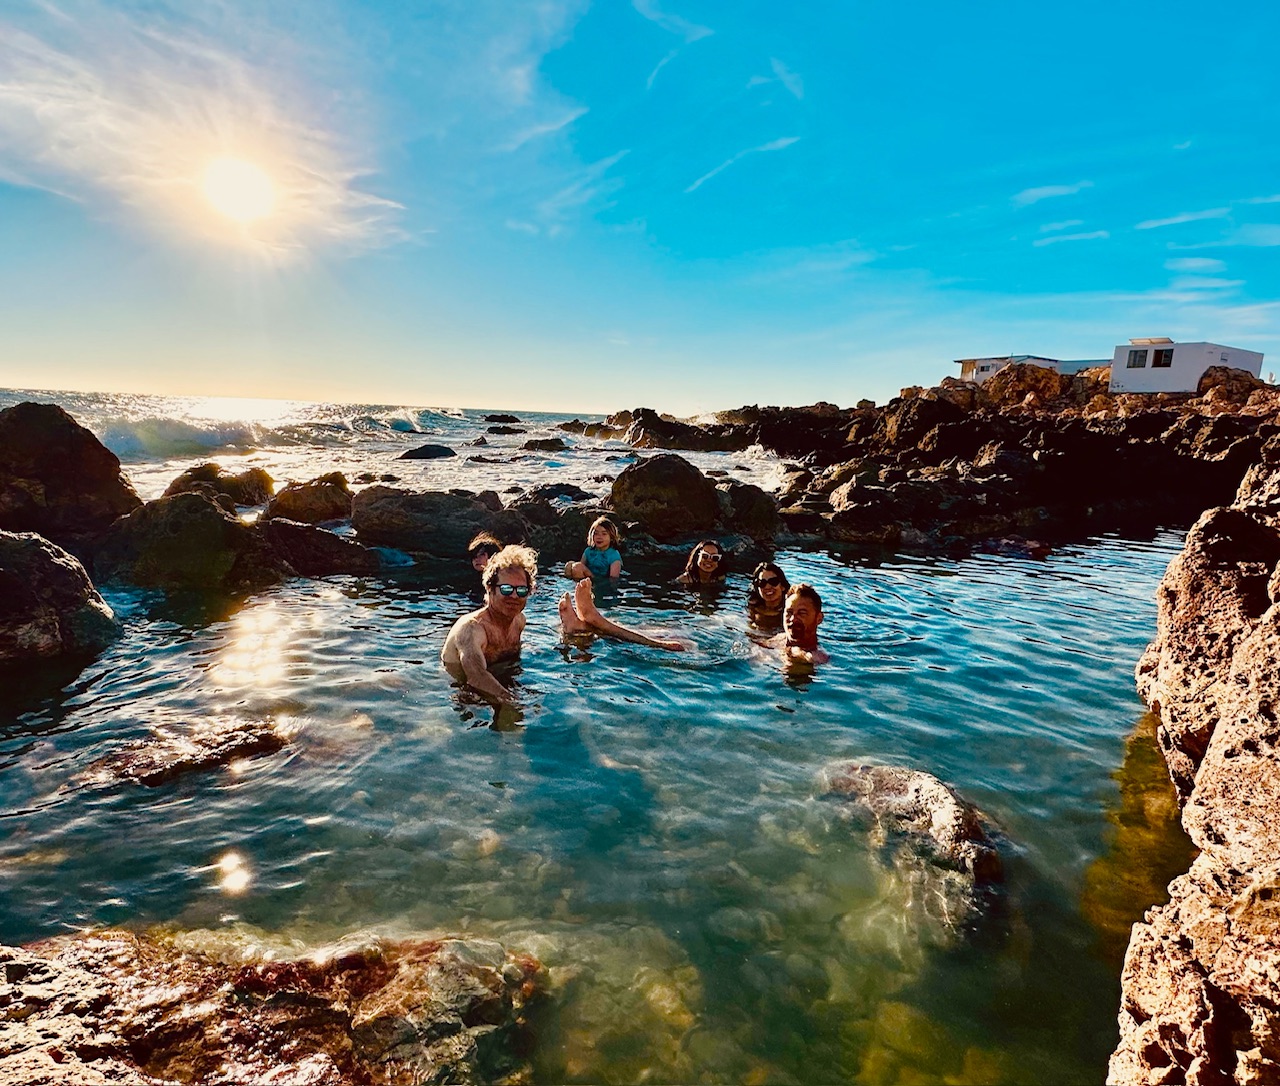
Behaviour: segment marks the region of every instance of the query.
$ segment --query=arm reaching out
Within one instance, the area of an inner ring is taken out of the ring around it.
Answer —
[[[512,693],[495,678],[490,671],[484,654],[485,640],[483,629],[474,623],[459,635],[459,662],[467,684],[490,700],[501,706],[511,704],[515,701]]]

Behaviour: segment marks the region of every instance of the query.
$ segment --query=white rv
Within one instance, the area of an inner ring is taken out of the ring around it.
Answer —
[[[1109,391],[1113,393],[1194,392],[1203,373],[1212,366],[1224,366],[1245,370],[1259,378],[1264,354],[1206,342],[1178,343],[1163,337],[1131,339],[1127,345],[1116,346],[1112,360]]]

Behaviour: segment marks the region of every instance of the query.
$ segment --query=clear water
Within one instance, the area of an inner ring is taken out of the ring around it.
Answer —
[[[295,581],[233,605],[111,590],[126,636],[81,673],[33,672],[0,690],[0,940],[14,943],[89,924],[169,925],[204,947],[313,947],[359,929],[393,934],[456,930],[494,936],[542,957],[562,999],[541,1028],[540,1081],[911,1082],[1101,1082],[1115,1034],[1119,962],[1082,905],[1087,886],[1132,920],[1149,901],[1124,902],[1125,870],[1107,870],[1121,765],[1142,712],[1131,670],[1154,629],[1154,588],[1182,538],[1170,530],[1143,541],[1101,538],[1036,561],[990,556],[869,560],[827,551],[782,551],[781,566],[823,593],[830,663],[808,676],[789,676],[748,637],[740,572],[718,598],[702,599],[674,586],[675,560],[630,563],[620,587],[601,594],[602,609],[622,623],[685,633],[695,648],[678,655],[607,641],[582,651],[559,640],[553,555],[531,603],[518,685],[524,720],[509,731],[453,688],[437,663],[444,632],[472,599],[433,570],[407,566],[382,578]],[[976,931],[956,935],[922,913],[917,880],[891,866],[819,787],[823,767],[850,759],[896,764],[931,771],[983,808],[1008,836],[1008,892],[1000,910]],[[229,717],[273,718],[294,736],[283,752],[155,789],[90,785],[80,777],[94,759],[157,728],[179,731]],[[294,457],[308,478],[335,467],[334,444],[251,448],[248,458]],[[398,436],[341,444],[361,470],[380,471]],[[149,453],[125,465],[130,474],[168,482],[181,459]],[[538,481],[568,476],[542,459],[521,469]]]

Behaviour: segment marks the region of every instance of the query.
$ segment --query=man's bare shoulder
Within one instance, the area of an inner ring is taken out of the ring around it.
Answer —
[[[442,656],[446,658],[456,657],[461,647],[477,647],[483,650],[487,642],[487,632],[483,621],[484,607],[459,617],[450,629],[442,649]]]

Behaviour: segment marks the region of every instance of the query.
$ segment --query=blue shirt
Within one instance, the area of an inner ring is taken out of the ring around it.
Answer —
[[[593,577],[609,577],[612,563],[621,561],[621,553],[616,549],[611,547],[602,551],[595,547],[588,547],[583,553],[582,562]]]

